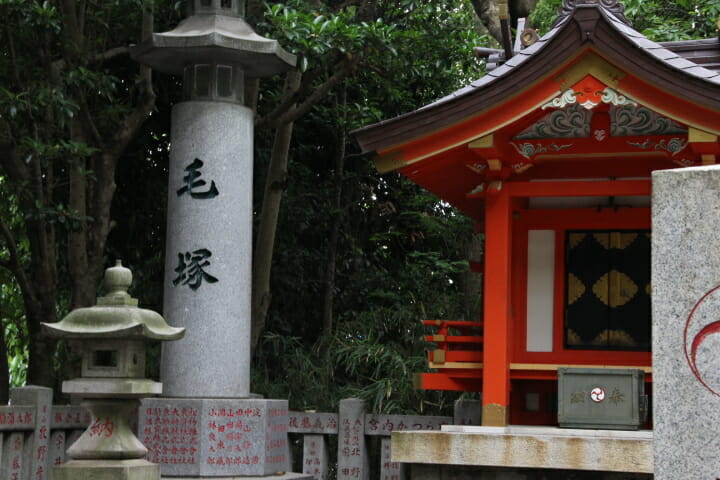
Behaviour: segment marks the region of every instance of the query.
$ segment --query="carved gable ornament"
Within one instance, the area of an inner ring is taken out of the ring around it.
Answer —
[[[558,16],[552,26],[553,28],[563,22],[572,15],[578,5],[599,5],[607,12],[613,16],[618,20],[628,26],[632,26],[632,23],[624,16],[624,6],[617,0],[565,0],[558,11]]]
[[[605,85],[594,77],[590,75],[588,75],[572,87],[566,90],[559,96],[542,106],[543,110],[549,108],[562,108],[570,104],[578,103],[587,110],[591,110],[601,103],[616,105],[632,105],[636,107],[637,103],[620,94],[613,89]]]
[[[514,139],[586,138],[591,136],[593,116],[597,113],[609,116],[609,128],[602,134],[617,137],[645,135],[680,135],[687,134],[687,128],[641,105],[604,84],[589,74],[579,82],[542,106],[542,110],[553,110],[536,122],[515,135]]]

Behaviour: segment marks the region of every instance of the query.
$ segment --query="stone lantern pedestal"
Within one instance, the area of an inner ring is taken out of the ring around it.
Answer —
[[[81,353],[82,363],[81,377],[63,383],[62,392],[84,400],[80,403],[89,410],[92,416],[90,426],[68,450],[70,461],[53,469],[53,480],[160,480],[160,466],[145,460],[148,450],[138,439],[128,425],[128,416],[139,406],[141,398],[162,394],[162,384],[145,378],[145,340],[174,340],[183,337],[184,329],[169,327],[158,313],[136,307],[137,302],[126,291],[132,282],[132,273],[118,262],[116,266],[106,270],[105,284],[109,294],[99,298],[95,307],[77,309],[56,324],[43,324],[46,331],[51,335],[69,340],[72,348]]]

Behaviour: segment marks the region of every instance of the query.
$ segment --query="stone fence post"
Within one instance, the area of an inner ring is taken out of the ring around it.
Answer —
[[[454,404],[454,425],[481,425],[481,420],[482,404],[481,400],[463,399],[457,399]]]
[[[0,453],[0,478],[10,480],[49,480],[50,438],[50,419],[52,404],[52,392],[50,388],[35,386],[12,388],[10,398],[11,405],[0,418],[0,427],[9,426],[13,429],[4,433],[8,438],[3,438],[4,429],[0,428],[0,443],[3,447]]]
[[[369,480],[369,461],[364,430],[364,422],[366,406],[363,400],[355,398],[341,400],[339,408],[338,455],[338,480]]]

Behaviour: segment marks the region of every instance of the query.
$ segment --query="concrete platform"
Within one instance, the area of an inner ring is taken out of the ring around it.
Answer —
[[[247,477],[243,476],[219,477],[180,477],[162,476],[162,480],[200,480],[204,479],[209,480],[312,480],[313,476],[309,474],[289,473],[277,474],[266,476],[257,476]]]
[[[519,426],[503,427],[443,426],[441,431],[405,431],[392,433],[392,461],[401,463],[522,468],[559,469],[610,472],[653,473],[653,456],[652,452],[653,432],[648,430],[634,431],[563,429],[552,427],[527,427]]]

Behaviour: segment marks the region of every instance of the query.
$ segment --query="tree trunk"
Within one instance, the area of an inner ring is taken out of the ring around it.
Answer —
[[[49,259],[37,267],[46,272],[41,276],[31,275],[35,280],[34,299],[28,299],[29,294],[23,293],[28,331],[29,349],[28,384],[44,386],[54,388],[56,381],[52,366],[52,358],[55,351],[56,341],[41,334],[41,322],[52,323],[58,321],[56,302],[57,296],[56,287],[57,283],[56,274],[50,273],[55,271],[55,266]]]
[[[340,230],[342,222],[343,212],[342,199],[343,195],[344,167],[347,141],[346,124],[346,114],[347,92],[345,82],[340,88],[340,98],[336,105],[336,110],[341,110],[338,114],[338,131],[334,177],[335,189],[334,211],[332,217],[332,227],[328,242],[323,291],[323,333],[328,334],[332,333],[334,318],[333,306],[335,286],[336,260]]]
[[[460,281],[463,295],[464,313],[466,319],[474,321],[480,320],[482,316],[482,281],[483,277],[482,273],[470,270],[462,275]],[[474,233],[465,248],[466,256],[469,262],[482,265],[483,261],[483,235],[478,233]]]
[[[292,136],[293,122],[289,121],[279,126],[276,131],[266,181],[255,248],[253,266],[252,299],[251,354],[254,352],[265,326],[265,321],[271,298],[270,285],[270,275],[276,230],[282,194],[285,188],[288,173],[287,169],[290,141]],[[284,89],[284,98],[290,98],[300,86],[301,76],[300,70],[293,69],[288,72]],[[295,108],[293,104],[288,111],[292,112]]]
[[[9,400],[9,376],[8,353],[5,333],[5,329],[3,327],[2,322],[0,322],[0,406],[7,404]],[[0,319],[2,316],[2,312],[0,312]]]
[[[472,4],[477,16],[481,22],[487,29],[490,34],[498,43],[502,43],[502,37],[499,17],[498,14],[498,0],[472,0]]]
[[[502,34],[498,10],[498,0],[471,0],[475,12],[480,21],[487,29],[490,34],[498,43],[502,43]],[[517,19],[527,17],[534,9],[538,0],[507,0],[509,11],[513,25],[515,25]]]
[[[71,295],[70,310],[80,307],[90,306],[95,292],[89,292],[85,286],[89,264],[87,238],[87,227],[82,219],[83,229],[71,230],[68,234],[68,268],[71,285]],[[86,160],[83,156],[69,159],[69,191],[68,204],[70,211],[74,212],[81,218],[87,217],[88,185]],[[70,136],[72,140],[81,143],[87,143],[79,120],[76,116],[71,122],[71,129]]]

